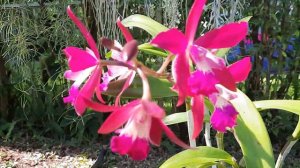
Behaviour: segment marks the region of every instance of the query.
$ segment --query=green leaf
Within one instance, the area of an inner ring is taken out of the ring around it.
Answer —
[[[149,85],[150,83],[151,94],[153,98],[173,97],[178,95],[176,93],[171,90],[172,85],[168,80],[164,79],[159,79],[151,77],[148,77]],[[123,98],[139,98],[143,95],[142,83],[139,77],[136,77],[131,85],[122,95]],[[126,79],[121,79],[123,80],[119,80],[111,82],[110,83],[107,91],[103,92],[103,94],[113,96],[115,96],[119,94],[124,84]]]
[[[163,120],[166,125],[170,125],[179,123],[186,122],[187,120],[187,113],[185,112],[179,112],[181,113],[177,113],[171,114],[165,117],[164,120]]]
[[[278,109],[287,111],[291,112],[300,116],[300,101],[298,100],[264,100],[262,101],[255,101],[254,103],[256,107],[259,111],[263,110],[272,109]],[[300,117],[297,125],[292,135],[293,139],[300,139]]]
[[[142,44],[138,46],[138,48],[139,50],[149,54],[152,54],[157,56],[166,57],[170,54],[169,53],[163,50],[153,46],[151,44],[147,43],[143,44]]]
[[[135,14],[136,15],[132,15],[124,19],[122,22],[126,27],[137,27],[142,29],[146,31],[154,37],[155,36],[159,33],[163,31],[169,30],[168,29],[168,28],[159,23],[148,17],[143,15]]]
[[[260,115],[255,106],[249,98],[242,92],[238,90],[238,98],[231,101],[235,108],[239,113],[237,122],[237,126],[234,129],[235,138],[236,138],[242,150],[244,156],[245,162],[247,168],[256,168],[260,167],[267,168],[274,168],[275,164],[273,153],[273,151],[268,133],[264,123]]]
[[[298,115],[300,115],[300,100],[265,100],[261,101],[256,101],[252,103],[254,103],[256,107],[259,111],[269,109],[278,109],[288,111]]]
[[[208,166],[216,165],[217,163],[222,161],[234,166],[234,167],[238,167],[234,161],[234,159],[231,155],[224,151],[217,148],[209,147],[205,146],[201,146],[196,149],[189,149],[179,153],[175,155],[170,158],[159,167],[162,168],[172,168],[193,167],[210,167]]]

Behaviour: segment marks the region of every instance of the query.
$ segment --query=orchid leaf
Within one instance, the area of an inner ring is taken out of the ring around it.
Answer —
[[[138,46],[138,49],[143,52],[150,54],[152,54],[156,56],[166,57],[170,54],[169,53],[163,50],[153,46],[151,44],[147,43],[143,44],[142,44]]]
[[[150,83],[151,94],[153,98],[157,98],[170,97],[177,96],[177,94],[171,90],[172,85],[168,80],[164,79],[159,79],[151,77],[148,77],[149,85]],[[142,96],[143,92],[143,88],[142,83],[139,77],[136,77],[131,85],[122,95],[123,98],[139,98]],[[123,80],[119,80],[111,82],[108,86],[108,87],[107,91],[103,92],[103,94],[112,96],[116,96],[121,90],[126,80],[127,79],[121,79]]]
[[[168,29],[168,28],[150,18],[146,16],[138,14],[136,14],[128,17],[121,21],[125,27],[136,27],[140,28],[144,30],[154,37],[155,36],[159,33],[163,31],[169,30]]]
[[[238,119],[237,121],[237,125],[234,129],[235,138],[236,138],[242,150],[244,157],[246,167],[251,168],[263,167],[266,168],[274,168],[275,164],[273,153],[273,151],[268,133],[264,123],[260,115],[255,106],[249,98],[242,92],[238,90],[238,98],[231,101],[235,108],[239,113]]]
[[[159,167],[162,168],[172,168],[193,167],[207,167],[218,164],[220,162],[225,162],[231,165],[233,165],[233,167],[238,167],[232,156],[226,152],[222,150],[216,148],[204,146],[201,146],[196,149],[189,149],[179,153],[175,155],[170,158]]]
[[[166,125],[171,125],[180,123],[187,122],[187,113],[185,112],[181,112],[177,113],[171,114],[165,117],[164,120],[163,120]],[[207,122],[211,121],[210,120],[210,116],[209,115],[205,115],[204,117],[204,121]]]
[[[257,108],[260,112],[262,110],[273,109],[278,109],[291,112],[300,116],[300,100],[264,100],[262,101],[255,101],[254,103]],[[300,137],[300,117],[297,125],[292,135],[293,138],[295,139],[299,139]]]
[[[259,111],[269,109],[278,109],[288,111],[298,115],[300,115],[300,100],[264,100],[262,101],[255,101],[254,103],[256,107]]]

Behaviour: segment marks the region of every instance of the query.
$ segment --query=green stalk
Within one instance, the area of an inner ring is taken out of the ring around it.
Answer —
[[[189,137],[189,142],[191,147],[195,148],[196,146],[196,141],[197,140],[193,139],[192,135],[193,137],[194,126],[193,119],[193,115],[191,109],[190,101],[186,101],[187,118],[188,133]]]
[[[300,138],[300,116],[296,127],[292,135],[284,146],[279,155],[276,163],[275,168],[281,168],[283,166],[285,158],[286,158],[289,153],[291,149],[296,143]]]

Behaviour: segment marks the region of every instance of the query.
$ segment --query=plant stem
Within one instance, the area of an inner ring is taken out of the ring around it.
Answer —
[[[224,143],[223,142],[224,134],[219,132],[216,134],[217,147],[220,149],[224,150]]]
[[[292,136],[287,142],[281,151],[279,155],[276,163],[275,168],[281,168],[283,166],[284,162],[284,161],[286,157],[289,153],[291,149],[299,139],[300,137],[300,116],[296,127],[292,135]]]
[[[189,139],[190,147],[195,148],[196,146],[196,141],[197,140],[193,139],[192,135],[193,137],[194,126],[193,119],[192,110],[191,112],[190,108],[191,110],[190,101],[186,101],[187,118],[187,122],[188,130]]]
[[[286,157],[289,153],[291,149],[298,140],[297,138],[296,140],[290,139],[285,145],[281,151],[279,155],[276,163],[275,168],[281,168],[283,166],[284,162],[284,161]]]
[[[205,131],[204,135],[206,144],[206,146],[212,147],[211,141],[210,130],[210,123],[209,122],[205,122]],[[209,112],[207,108],[205,106],[205,115],[208,115]]]

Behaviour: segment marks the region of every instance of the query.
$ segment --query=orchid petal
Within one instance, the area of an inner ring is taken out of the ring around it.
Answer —
[[[117,106],[119,104],[121,95],[123,94],[126,89],[130,86],[133,81],[136,74],[135,70],[134,72],[133,70],[128,76],[120,92],[117,96],[115,100],[115,105]]]
[[[239,23],[230,23],[216,29],[214,29],[206,33],[195,41],[194,44],[201,46],[205,48],[211,49],[228,48],[236,46],[239,42],[245,38],[248,32],[248,23],[246,22],[241,22]]]
[[[135,58],[136,58],[136,57],[138,53],[138,44],[136,40],[132,40],[129,42],[127,42],[123,48],[122,52],[121,53],[121,57],[125,59],[125,61],[129,61]]]
[[[155,118],[161,119],[165,117],[165,113],[163,109],[155,103],[150,101],[144,100],[142,102],[143,107],[145,110],[146,111],[147,111],[149,115]]]
[[[122,23],[118,17],[117,23],[117,27],[118,26],[122,33],[125,38],[126,41],[128,42],[134,39],[132,36],[132,35],[128,30]]]
[[[107,105],[95,102],[91,100],[87,99],[83,97],[84,99],[85,104],[90,108],[95,111],[100,112],[110,112],[118,110],[120,110],[120,107],[112,106]]]
[[[184,148],[188,149],[191,147],[189,146],[185,143],[180,140],[170,129],[171,128],[169,128],[160,120],[159,119],[159,124],[166,134],[169,139],[176,144]]]
[[[95,54],[98,59],[100,59],[100,57],[97,46],[92,36],[84,25],[75,15],[71,9],[71,8],[69,5],[67,8],[67,13],[70,18],[79,29],[80,30],[82,34],[85,38],[91,49]]]
[[[190,76],[190,69],[188,61],[185,54],[181,54],[177,56],[176,56],[172,64],[172,73],[175,80],[174,90],[175,89],[177,89],[178,93],[178,97],[179,97],[177,105],[178,106],[184,103],[186,97],[189,95],[190,91],[187,82]]]
[[[246,57],[234,63],[229,66],[228,69],[231,74],[233,77],[236,83],[238,83],[246,80],[248,76],[248,75],[251,70],[252,64],[251,66],[251,61],[250,57]]]
[[[138,161],[145,160],[147,157],[149,153],[150,149],[150,147],[148,141],[145,139],[144,139],[139,138],[135,139],[132,146],[128,152],[128,155],[134,160]]]
[[[68,47],[63,50],[67,57],[68,57],[68,61],[70,69],[74,72],[80,71],[88,68],[93,66],[97,64],[97,60],[87,52],[81,49],[74,47]]]
[[[216,108],[212,115],[211,120],[212,127],[216,130],[220,132],[226,132],[227,127],[228,128],[232,128],[237,125],[236,121],[237,117],[238,114],[234,108],[231,104],[228,104],[228,105],[222,108]]]
[[[162,137],[162,129],[159,123],[160,119],[154,118],[152,118],[150,132],[150,139],[152,144],[158,146],[160,145]]]
[[[215,86],[218,82],[217,78],[216,77],[213,73],[200,71],[201,70],[196,70],[196,71],[192,73],[187,83],[191,90],[191,93],[195,95],[202,94],[207,96],[211,94],[212,93],[217,91],[215,87]]]
[[[187,38],[190,44],[194,39],[194,37],[196,33],[199,21],[203,11],[204,6],[206,2],[206,0],[195,0],[192,6],[187,19],[186,24],[186,28],[185,33]]]
[[[76,113],[80,116],[82,116],[87,106],[86,105],[84,101],[83,97],[87,99],[89,99],[93,96],[94,92],[100,81],[101,71],[99,67],[96,67],[94,71],[82,88],[79,93],[79,95],[75,101],[74,106]]]
[[[204,99],[202,95],[198,95],[200,96],[196,96],[191,99],[191,104],[192,108],[191,108],[193,116],[194,125],[194,129],[192,138],[194,139],[199,136],[199,135],[202,130],[204,118]]]
[[[111,113],[109,117],[105,120],[101,127],[99,128],[98,133],[104,134],[108,134],[108,133],[112,132],[123,125],[132,115],[132,112],[135,112],[131,110],[140,103],[140,100],[136,100],[129,103],[120,109]]]
[[[237,89],[236,90],[236,85],[233,77],[230,73],[227,68],[223,68],[225,69],[214,69],[213,71],[215,75],[217,80],[219,81],[218,83],[222,85],[228,89],[232,91],[236,91]]]
[[[167,50],[173,53],[174,54],[180,54],[185,52],[186,48],[187,48],[188,42],[184,34],[177,29],[175,28],[159,33],[151,42],[151,44],[163,49]]]
[[[128,152],[132,146],[133,145],[133,141],[131,137],[125,136],[114,136],[111,138],[110,145],[111,151],[114,152],[121,154],[119,155],[124,155],[128,153]]]

